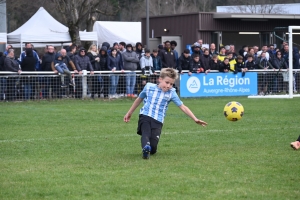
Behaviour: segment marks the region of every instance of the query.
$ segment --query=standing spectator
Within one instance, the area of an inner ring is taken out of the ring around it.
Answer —
[[[267,51],[268,49],[267,45],[263,45],[260,51],[257,52],[257,55],[261,55],[263,51],[264,53],[265,51],[265,57],[267,60],[268,62],[270,59],[270,55]]]
[[[235,72],[235,66],[237,62],[237,61],[238,60],[233,58],[233,53],[232,52],[228,52],[227,55],[228,59],[229,57],[230,71]]]
[[[200,57],[202,55],[202,51],[199,42],[198,44],[197,42],[193,44],[192,49],[192,54],[198,54]]]
[[[126,47],[126,43],[124,42],[120,42],[119,45],[119,49],[120,53],[122,53],[126,52],[126,48],[124,47]]]
[[[18,62],[15,60],[14,49],[8,49],[8,53],[4,61],[4,70],[7,71],[14,72],[18,72],[18,74],[22,74],[20,73],[22,72]],[[16,91],[15,90],[17,78],[13,75],[7,78],[7,87],[6,94],[5,96],[7,101],[14,101]]]
[[[257,68],[257,63],[255,63],[253,59],[253,55],[249,54],[247,57],[247,59],[245,63],[245,68],[247,68],[247,72],[249,70],[253,70]]]
[[[245,76],[246,71],[247,73],[247,68],[245,66],[243,61],[243,57],[239,55],[236,60],[236,64],[234,65],[234,69],[231,71],[234,71],[235,74],[239,72],[242,72],[242,77]]]
[[[150,71],[149,72],[148,75],[150,75],[150,79],[156,74],[154,69],[153,66],[153,62],[152,58],[150,54],[150,50],[148,49],[145,50],[145,54],[140,60],[140,64],[143,76],[144,75],[146,74],[146,70]],[[147,75],[143,77],[141,85],[141,90],[143,90],[144,86],[147,84],[148,80],[148,76]]]
[[[100,60],[99,51],[98,53],[97,46],[94,44],[92,44],[89,48],[87,54],[88,58],[89,57],[91,65],[93,66],[94,71],[100,71],[100,63],[99,65]],[[92,83],[91,92],[91,96],[93,99],[96,93],[99,95],[100,91],[100,87],[99,76],[93,76],[89,78]]]
[[[200,59],[200,55],[198,54],[193,54],[192,56],[192,60],[190,66],[189,72],[189,76],[193,74],[191,73],[197,73],[204,72],[204,68],[201,65]]]
[[[269,80],[272,77],[268,75],[270,74],[262,73],[264,74],[259,75],[259,80],[261,80],[261,87],[259,95],[263,95],[268,94],[266,93],[270,91],[269,85],[270,87]],[[258,64],[258,68],[266,70],[273,67],[269,61],[267,60],[266,56],[266,52],[262,51],[260,57]]]
[[[209,53],[210,57],[213,57],[213,55],[218,55],[219,54],[217,50],[216,51],[216,47],[214,43],[211,43],[210,46]]]
[[[220,49],[220,51],[218,55],[218,59],[222,62],[223,62],[225,57],[227,57],[226,54],[226,50],[224,46],[221,46]]]
[[[155,70],[161,70],[162,66],[162,64],[160,56],[158,54],[158,50],[156,49],[154,49],[152,55],[151,54],[153,62],[153,66]]]
[[[209,64],[211,59],[209,54],[209,50],[208,49],[204,49],[203,55],[202,55],[200,59],[201,63],[201,65],[204,69],[204,71],[208,73],[209,71],[210,73],[210,68]]]
[[[221,62],[219,69],[220,72],[228,73],[230,69],[229,58],[225,57],[223,61],[224,62]]]
[[[13,48],[13,46],[12,45],[8,45],[7,44],[6,49],[3,54],[5,58],[8,54],[8,50]]]
[[[258,53],[259,49],[258,46],[253,46],[254,53],[253,56],[253,61],[256,63],[260,62],[259,61],[259,57]]]
[[[164,45],[163,44],[159,44],[158,47],[158,56],[162,59],[164,52]]]
[[[37,71],[39,68],[39,58],[37,53],[35,52],[37,51],[33,51],[33,55],[35,59],[36,62],[35,67]],[[20,62],[22,62],[23,58],[26,57],[26,53],[24,50],[20,55]],[[31,43],[25,43],[25,49],[29,48],[33,49],[33,47]]]
[[[220,69],[220,65],[221,63],[218,59],[218,55],[214,54],[216,55],[213,55],[211,59],[209,64],[210,68],[210,70],[219,70]]]
[[[179,56],[178,53],[175,48],[176,48],[177,44],[177,42],[173,40],[173,41],[170,42],[172,51],[174,52],[176,61],[176,69],[178,65],[178,60]]]
[[[44,71],[52,71],[51,63],[54,62],[55,57],[54,48],[52,45],[48,45],[47,49],[48,51],[48,52],[44,54],[42,59],[41,70]],[[60,84],[59,77],[55,78],[51,77],[44,77],[43,82],[45,85],[43,97],[45,98],[49,98],[50,96],[50,88],[53,87],[55,87],[51,89],[58,90],[58,88],[57,84],[61,85]]]
[[[143,44],[141,42],[137,42],[136,45],[136,50],[135,51],[138,56],[139,60],[140,60],[143,55],[144,57],[144,52],[145,54]],[[142,69],[140,68],[140,64],[138,63],[137,71],[138,70]]]
[[[102,46],[100,50],[100,61],[99,63],[100,67],[100,71],[108,71],[108,67],[107,63],[108,59],[107,49],[106,46]],[[109,78],[108,74],[102,74],[104,75],[100,76],[101,87],[103,92],[103,96],[104,98],[108,98],[109,90]]]
[[[71,45],[70,49],[69,47],[70,50],[67,54],[67,55],[71,60],[74,64],[74,58],[76,54],[77,48],[77,46],[75,45]]]
[[[126,53],[125,51],[122,55],[124,64],[124,70],[129,70],[132,72],[127,72],[126,75],[126,91],[127,97],[134,97],[134,89],[136,81],[136,74],[135,69],[136,71],[138,66],[139,60],[139,55],[135,54],[137,53],[133,51],[132,46],[131,44],[127,44],[126,47]]]
[[[33,56],[33,50],[30,48],[29,48],[25,50],[26,54],[26,57],[22,60],[21,65],[22,72],[23,71],[36,71],[35,67],[36,61],[35,63],[35,59]],[[24,95],[26,100],[30,100],[32,97],[33,86],[34,88],[35,86],[36,79],[34,76],[30,76],[30,74],[26,74],[26,76],[22,78],[22,82],[24,86]]]
[[[300,57],[299,54],[299,50],[298,48],[294,46],[293,49],[293,69],[299,69],[300,65],[299,67],[299,61]],[[296,90],[297,82],[297,72],[294,72],[294,85],[293,83],[294,87],[294,93],[297,93],[297,88]]]
[[[189,49],[185,49],[180,57],[179,56],[178,63],[178,73],[179,73],[183,74],[182,70],[190,70],[191,66],[190,67],[192,60],[192,59],[190,55],[190,51]]]
[[[118,54],[116,49],[112,49],[110,54],[109,54],[107,62],[108,68],[108,69],[112,71],[111,75],[110,76],[110,82],[111,80],[110,89],[110,93],[109,98],[118,98],[118,96],[116,92],[118,84],[119,79],[119,75],[115,75],[114,72],[117,71],[121,71],[123,74],[124,70],[122,59],[122,57]]]
[[[239,50],[239,55],[243,57],[243,61],[244,60],[246,53],[247,55],[248,50],[248,46],[247,45],[243,45],[242,47],[243,48]]]
[[[232,52],[233,54],[233,55],[234,60],[237,56],[236,52],[235,51],[235,45],[230,45],[229,52]]]
[[[83,74],[82,70],[90,70],[90,75],[94,75],[94,70],[92,65],[91,65],[89,57],[86,55],[86,51],[84,48],[80,48],[79,51],[79,53],[75,56],[74,61],[75,66],[80,76],[81,75]],[[75,81],[76,89],[75,98],[82,98],[82,80],[80,77],[79,79],[75,79]]]
[[[286,63],[284,58],[282,57],[282,53],[281,51],[277,51],[275,55],[275,57],[272,62],[274,68],[279,70],[284,69],[288,69],[288,67],[287,63]],[[277,72],[274,78],[274,87],[277,88],[278,78],[278,74]],[[279,88],[285,87],[283,88],[286,89],[285,85]],[[276,92],[278,91],[273,91]]]
[[[166,41],[165,43],[165,47],[164,52],[162,55],[161,59],[162,59],[163,68],[171,68],[175,69],[176,67],[176,60],[174,52],[172,51],[170,41]]]
[[[4,100],[4,96],[6,88],[6,78],[4,77],[0,77],[0,93],[1,97],[0,95],[0,100]],[[5,71],[4,67],[4,63],[5,57],[1,51],[0,53],[0,72],[3,71]]]

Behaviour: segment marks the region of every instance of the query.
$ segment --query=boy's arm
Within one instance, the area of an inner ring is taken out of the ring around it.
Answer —
[[[198,124],[204,126],[208,125],[207,124],[206,122],[201,120],[196,117],[188,107],[183,104],[182,105],[178,107],[187,115],[191,118]]]
[[[124,122],[129,122],[132,114],[135,110],[140,104],[143,100],[142,98],[138,97],[134,102],[129,110],[124,117]]]

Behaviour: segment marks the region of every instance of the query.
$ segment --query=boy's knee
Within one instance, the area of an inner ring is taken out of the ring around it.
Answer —
[[[152,154],[152,155],[156,153],[157,151],[157,146],[153,147],[155,146],[151,146],[151,150],[150,154]]]

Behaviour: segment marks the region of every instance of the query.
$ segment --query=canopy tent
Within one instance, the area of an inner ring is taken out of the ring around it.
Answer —
[[[134,44],[138,42],[141,42],[141,22],[125,22],[105,21],[97,21],[94,23],[93,30],[95,32],[97,32],[98,38],[98,43],[101,44],[104,42],[107,42],[112,46],[114,42],[123,42],[127,43]]]
[[[49,44],[56,43],[63,45],[63,43],[70,43],[71,39],[68,31],[70,30],[65,26],[52,17],[43,7],[40,7],[38,11],[24,24],[16,30],[8,34],[7,33],[8,43],[11,44],[15,44],[19,43],[22,49],[22,43],[26,42],[35,43],[34,46],[37,47],[41,45],[45,46],[44,42]],[[80,32],[80,36],[86,41],[97,41],[97,38],[94,33],[86,32]]]
[[[3,43],[7,43],[7,34],[5,33],[0,33],[0,44]]]

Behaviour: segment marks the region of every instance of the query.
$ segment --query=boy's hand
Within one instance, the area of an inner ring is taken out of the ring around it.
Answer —
[[[124,116],[124,120],[123,118],[124,122],[126,122],[126,123],[130,121],[131,116],[132,115],[128,113]]]
[[[197,122],[196,123],[204,127],[208,124],[204,121],[197,119],[193,121]]]

